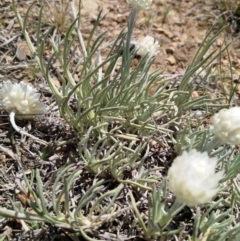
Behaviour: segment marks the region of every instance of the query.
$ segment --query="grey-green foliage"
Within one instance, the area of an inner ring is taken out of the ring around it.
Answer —
[[[30,182],[26,176],[24,176],[25,183],[28,191],[26,193],[27,201],[33,211],[27,210],[23,208],[20,202],[13,202],[14,210],[8,210],[0,207],[0,216],[8,218],[17,218],[32,221],[40,221],[50,223],[58,227],[70,229],[79,232],[87,240],[91,240],[86,233],[91,233],[92,230],[106,222],[115,218],[121,214],[121,210],[116,210],[114,206],[114,202],[124,185],[120,184],[115,188],[109,191],[102,192],[105,180],[93,180],[92,186],[87,191],[82,193],[81,196],[75,195],[79,197],[73,201],[77,204],[72,206],[71,195],[74,191],[73,189],[76,181],[80,179],[83,170],[72,170],[75,164],[68,165],[60,169],[54,183],[52,183],[52,189],[49,196],[48,190],[45,189],[41,179],[39,170],[32,171]],[[82,211],[91,201],[91,206],[87,215],[83,215]],[[101,202],[107,198],[110,202],[102,208]]]
[[[185,229],[168,230],[168,225],[176,213],[170,215],[165,203],[168,197],[167,184],[164,178],[158,190],[151,184],[159,181],[163,177],[154,175],[154,171],[159,171],[160,167],[155,167],[145,170],[144,163],[148,156],[150,147],[148,141],[152,134],[161,133],[171,133],[175,151],[179,154],[182,150],[196,148],[202,151],[211,137],[208,130],[201,128],[202,121],[197,121],[195,117],[190,120],[188,111],[197,110],[203,111],[206,115],[226,106],[220,103],[221,98],[213,100],[205,93],[194,100],[192,97],[193,90],[205,87],[194,82],[194,75],[201,68],[210,64],[220,56],[227,46],[219,51],[213,50],[209,55],[208,51],[223,29],[214,34],[210,31],[192,62],[187,69],[179,85],[174,80],[170,83],[162,81],[162,72],[158,70],[151,73],[150,68],[154,60],[148,56],[142,57],[137,65],[133,66],[136,50],[130,51],[131,37],[135,22],[136,12],[132,10],[127,31],[122,31],[114,41],[106,44],[105,33],[99,32],[101,20],[105,17],[100,13],[90,33],[84,49],[79,29],[81,21],[80,16],[74,20],[65,35],[59,39],[54,37],[54,29],[50,28],[46,33],[42,35],[42,8],[40,12],[37,30],[37,42],[36,51],[32,44],[27,31],[26,25],[30,7],[23,21],[14,4],[14,9],[28,45],[58,104],[60,113],[75,131],[79,142],[79,157],[85,168],[101,177],[106,178],[109,174],[119,183],[118,187],[96,198],[96,194],[101,188],[104,181],[97,181],[78,201],[77,208],[70,208],[69,203],[69,193],[74,183],[81,174],[83,170],[77,170],[70,174],[66,172],[73,166],[61,168],[52,188],[52,212],[47,208],[43,186],[38,170],[34,176],[37,182],[36,191],[25,176],[25,182],[34,199],[30,204],[35,213],[27,212],[20,207],[19,203],[15,205],[18,211],[8,210],[0,210],[0,215],[7,217],[25,219],[45,221],[60,227],[70,228],[86,236],[85,229],[90,229],[118,216],[119,211],[112,212],[112,207],[117,196],[122,189],[124,183],[149,192],[149,209],[148,216],[141,214],[132,194],[130,193],[132,208],[136,217],[135,221],[142,229],[146,240],[163,236],[168,237],[182,233]],[[235,199],[225,201],[221,215],[215,211],[222,200],[212,203],[201,216],[197,213],[195,219],[192,240],[228,240],[236,240],[239,235],[238,226],[233,224],[233,215],[232,210],[239,200],[239,191],[235,183],[233,190]],[[222,149],[218,149],[210,155],[221,156],[220,160],[226,168],[226,180],[235,178],[239,169],[239,157],[234,157],[227,163],[228,153]],[[99,214],[99,203],[107,196],[110,204],[97,216],[94,215],[95,208]],[[57,89],[51,72],[56,61],[59,67],[55,71],[61,86]],[[136,174],[133,180],[125,180],[123,173],[127,170],[134,170]],[[94,204],[88,215],[82,215],[81,211],[90,201]],[[46,60],[44,55],[47,45],[51,45],[52,55]],[[153,86],[157,86],[155,93],[151,92]],[[208,75],[204,75],[203,81],[207,80]],[[162,124],[158,124],[158,119]]]
[[[109,122],[113,121],[118,122],[115,118],[119,118],[120,123],[132,131],[139,131],[143,133],[148,133],[156,129],[153,124],[151,118],[152,114],[160,110],[165,111],[168,107],[162,101],[168,99],[169,94],[165,92],[165,86],[159,86],[158,90],[152,95],[150,95],[151,86],[161,79],[161,71],[156,71],[150,74],[149,70],[154,59],[147,56],[141,59],[136,67],[131,66],[137,50],[130,51],[130,42],[129,35],[133,30],[132,24],[135,20],[131,18],[127,33],[121,32],[114,42],[107,44],[104,48],[105,33],[101,33],[96,36],[96,30],[104,17],[100,12],[87,41],[86,52],[84,55],[80,56],[81,51],[78,44],[78,32],[76,25],[78,18],[72,23],[65,36],[59,41],[55,40],[52,36],[53,29],[49,29],[45,35],[41,36],[41,29],[42,9],[40,10],[39,20],[37,34],[37,50],[32,52],[36,58],[42,72],[58,103],[61,115],[67,120],[80,136],[91,126],[95,127],[95,131],[108,130]],[[57,89],[50,73],[54,62],[59,63],[59,68],[55,70],[61,83],[60,89]],[[45,64],[44,55],[47,43],[52,45],[52,54]],[[29,37],[25,25],[27,20],[28,14],[21,26],[24,30],[26,41]],[[108,52],[104,58],[102,55],[103,50]],[[74,103],[75,106],[73,110],[70,102]],[[21,23],[21,17],[17,16],[20,23]],[[117,71],[115,65],[119,65]],[[31,46],[31,42],[26,42]]]
[[[42,73],[56,100],[61,114],[74,130],[80,142],[79,154],[85,162],[87,169],[95,173],[110,172],[117,179],[121,177],[120,173],[129,166],[134,166],[130,163],[143,163],[139,157],[147,144],[138,144],[142,136],[145,143],[154,132],[169,132],[166,123],[171,121],[171,117],[167,119],[164,127],[155,125],[152,118],[153,113],[159,112],[163,115],[166,111],[170,112],[172,103],[168,101],[171,92],[165,89],[167,83],[158,86],[155,92],[151,94],[151,87],[157,84],[161,79],[161,71],[149,72],[154,59],[147,56],[143,57],[136,66],[132,66],[133,60],[136,54],[136,49],[130,52],[131,40],[131,35],[134,27],[136,12],[133,11],[130,17],[127,32],[122,31],[112,43],[105,44],[105,33],[96,34],[101,21],[104,17],[100,12],[87,40],[86,51],[83,51],[83,44],[79,39],[79,17],[73,21],[66,34],[60,40],[54,37],[54,31],[51,27],[44,35],[41,35],[43,7],[40,11],[37,32],[37,45],[35,50],[32,45],[26,28],[26,24],[32,5],[26,14],[24,22],[15,7],[14,9],[27,43],[40,68]],[[54,69],[62,86],[57,88],[53,80],[52,69]],[[52,54],[45,62],[45,50],[49,44],[52,48]],[[100,149],[108,150],[104,156],[99,156]],[[58,63],[58,69],[54,68],[53,63]],[[108,52],[103,56],[102,51]],[[135,149],[134,145],[139,147]],[[108,161],[111,156],[112,160]]]

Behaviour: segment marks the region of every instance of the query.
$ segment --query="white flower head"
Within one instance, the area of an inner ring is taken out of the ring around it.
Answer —
[[[133,8],[139,9],[137,10],[144,9],[142,10],[146,9],[151,5],[152,1],[153,0],[126,0],[128,4],[129,3]]]
[[[159,52],[158,50],[159,46],[158,41],[155,41],[153,37],[149,36],[146,36],[138,43],[136,47],[137,47],[137,54],[143,57],[148,54],[150,57],[154,56]]]
[[[43,103],[39,102],[40,95],[35,89],[28,85],[22,82],[14,84],[13,84],[9,81],[4,81],[2,85],[2,89],[0,91],[0,98],[2,106],[8,113],[15,111],[16,115],[16,118],[21,119],[30,119],[34,117],[34,115],[40,115],[44,114],[45,106]]]
[[[217,138],[218,137],[222,142],[226,143],[229,143],[235,145],[240,145],[240,107],[233,107],[229,109],[223,109],[213,116],[212,124],[213,126],[213,132]]]
[[[181,156],[178,156],[174,161],[168,172],[169,184],[169,189],[174,193],[176,197],[178,202],[183,203],[189,206],[194,206],[198,204],[202,204],[208,202],[215,196],[218,191],[218,184],[223,175],[223,171],[215,173],[215,168],[217,164],[217,158],[209,158],[207,152],[200,153],[194,149],[189,152],[184,151]]]

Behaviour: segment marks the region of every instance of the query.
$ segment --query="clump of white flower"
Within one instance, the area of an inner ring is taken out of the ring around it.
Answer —
[[[184,203],[189,206],[194,206],[198,204],[202,204],[208,202],[215,196],[218,191],[218,184],[223,175],[223,171],[215,173],[215,168],[218,162],[217,158],[209,158],[207,152],[200,153],[194,149],[189,152],[184,151],[181,156],[178,156],[174,161],[168,172],[169,184],[169,188],[175,195],[179,203]]]
[[[8,113],[15,112],[16,116],[16,118],[21,119],[30,119],[34,117],[34,115],[40,115],[44,114],[45,109],[45,105],[43,103],[39,102],[40,95],[35,89],[28,85],[22,82],[13,84],[9,81],[4,81],[2,85],[2,89],[0,91],[0,98],[2,106]]]
[[[213,128],[213,132],[217,138],[218,138],[224,143],[229,143],[235,145],[240,145],[240,107],[233,107],[229,109],[223,109],[213,116],[212,122]]]
[[[146,36],[138,43],[136,47],[137,49],[137,54],[143,57],[148,54],[151,57],[156,55],[159,51],[158,52],[159,46],[158,41],[155,41],[153,37],[149,36]]]
[[[152,1],[153,0],[126,0],[128,4],[129,3],[133,8],[139,9],[137,10],[144,9],[142,10],[146,9],[151,5]]]

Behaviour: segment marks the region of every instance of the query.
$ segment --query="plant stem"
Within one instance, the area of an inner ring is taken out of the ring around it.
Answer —
[[[204,151],[208,152],[209,154],[212,150],[213,149],[221,145],[222,143],[220,139],[215,136],[207,145],[204,149]]]
[[[79,18],[77,22],[76,23],[76,28],[79,41],[84,54],[84,57],[87,57],[87,53],[85,45],[83,39],[82,35],[79,29],[79,25],[80,15],[78,18]],[[70,3],[74,19],[76,19],[77,17],[76,10],[75,6],[74,1],[71,0]]]
[[[41,144],[47,145],[48,143],[30,134],[26,132],[16,125],[15,120],[15,113],[16,115],[15,111],[11,111],[11,113],[9,115],[10,121],[13,128],[22,135],[28,136],[29,137],[35,140]]]
[[[183,203],[178,202],[177,198],[171,207],[168,211],[167,214],[162,217],[161,218],[158,222],[163,228],[163,229],[168,226],[174,216],[182,210],[185,206],[185,204]]]

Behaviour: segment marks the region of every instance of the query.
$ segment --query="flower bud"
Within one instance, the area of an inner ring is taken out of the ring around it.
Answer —
[[[151,5],[152,1],[153,0],[126,0],[128,4],[129,3],[133,8],[139,9],[137,10],[144,9],[142,10],[146,9]]]
[[[158,50],[159,46],[158,41],[155,41],[153,37],[149,36],[146,36],[138,43],[136,47],[137,47],[137,54],[143,57],[148,54],[150,57],[154,56],[159,52]]]

